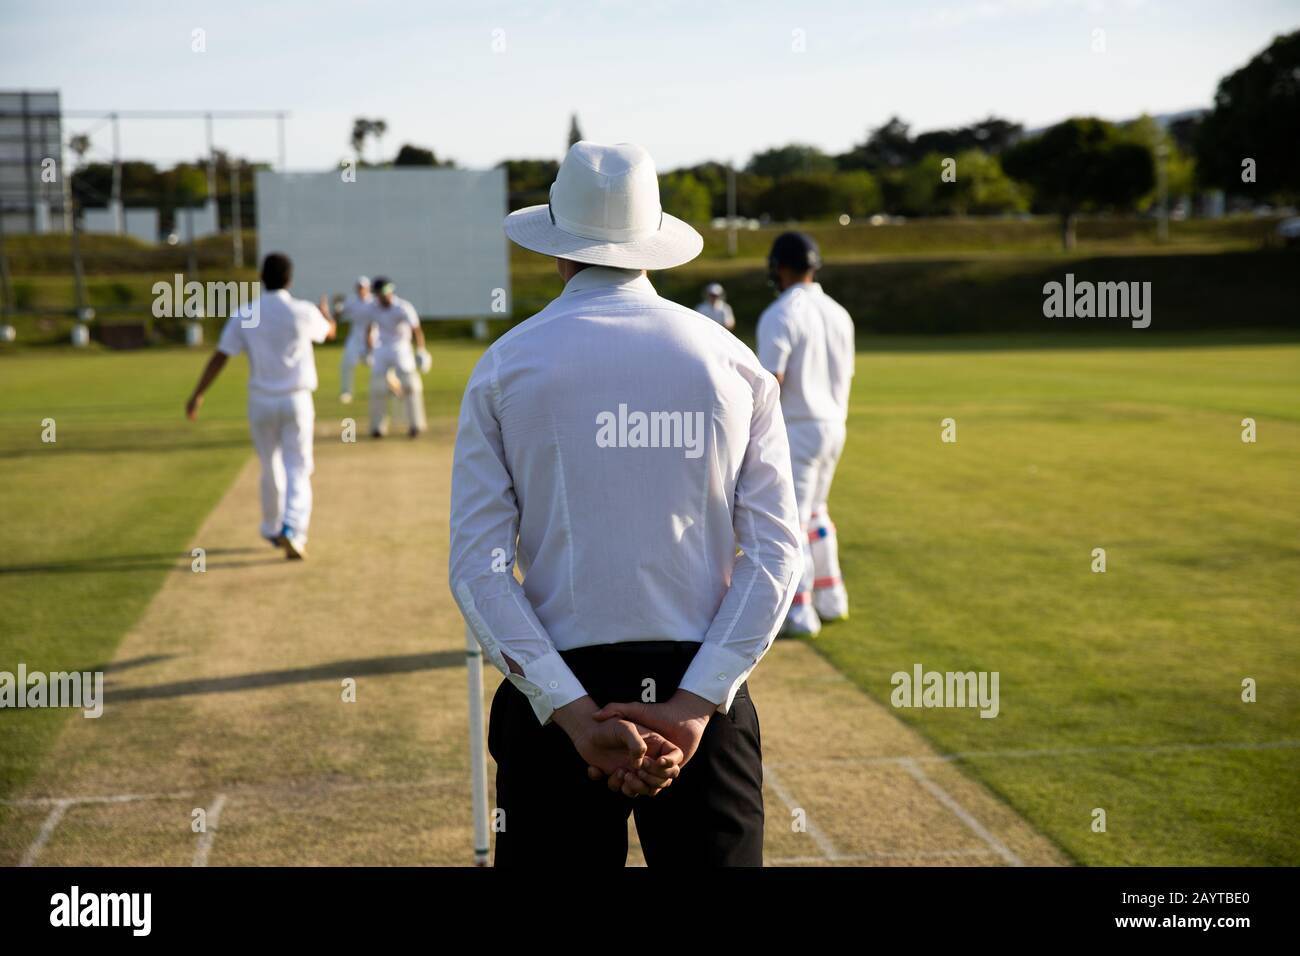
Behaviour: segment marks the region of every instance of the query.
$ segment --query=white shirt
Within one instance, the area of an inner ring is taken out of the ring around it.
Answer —
[[[735,323],[734,314],[729,304],[722,299],[715,305],[706,301],[696,305],[695,310],[726,328],[732,328]]]
[[[369,312],[372,305],[376,301],[373,296],[364,300],[355,292],[349,294],[343,303],[340,310],[340,319],[350,326],[348,337],[360,342],[364,342],[370,319]]]
[[[529,697],[539,720],[587,693],[557,651],[591,645],[656,640],[703,642],[679,686],[728,710],[737,689],[770,646],[797,589],[802,563],[789,451],[775,382],[742,342],[691,310],[659,297],[648,279],[633,270],[589,266],[570,279],[559,298],[495,342],[478,363],[464,393],[455,448],[451,502],[450,582],[453,595],[490,660]],[[508,655],[525,673],[513,676],[503,656]],[[523,585],[512,573],[517,558]]]
[[[374,322],[378,328],[377,348],[381,350],[409,349],[414,328],[418,327],[420,322],[417,312],[409,302],[394,295],[391,305],[385,307],[375,295],[366,314],[367,319]]]
[[[763,367],[775,374],[782,374],[781,403],[786,421],[814,420],[844,422],[847,418],[849,394],[855,363],[854,325],[847,311],[825,293],[818,282],[790,286],[761,314],[757,331],[758,354]]]
[[[270,394],[286,394],[301,390],[314,391],[318,384],[312,344],[325,341],[331,327],[316,305],[290,296],[286,289],[263,292],[251,307],[228,317],[216,349],[229,356],[247,352],[250,369],[248,385],[250,392]]]

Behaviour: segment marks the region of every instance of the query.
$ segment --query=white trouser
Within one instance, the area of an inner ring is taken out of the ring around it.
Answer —
[[[286,524],[295,534],[305,539],[311,516],[312,492],[314,406],[310,390],[300,390],[289,393],[273,394],[250,392],[248,403],[250,430],[261,464],[262,535],[274,538]]]
[[[423,431],[426,426],[422,389],[422,379],[417,369],[413,351],[407,346],[389,347],[376,350],[370,379],[369,402],[370,424],[372,432],[386,433],[388,424],[388,405],[390,396],[386,379],[390,369],[395,373],[402,390],[402,398],[408,427]]]
[[[845,444],[845,424],[833,421],[799,420],[787,423],[796,498],[803,533],[804,573],[790,612],[790,622],[804,631],[816,625],[818,617],[838,618],[848,614],[847,594],[841,579],[835,529],[828,512],[827,501],[836,468]]]
[[[355,368],[364,358],[366,351],[365,328],[358,329],[354,328],[346,340],[344,346],[340,372],[340,394],[349,394],[353,393],[353,377]]]

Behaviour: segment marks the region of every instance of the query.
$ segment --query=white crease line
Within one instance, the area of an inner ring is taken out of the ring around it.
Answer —
[[[778,768],[854,765],[892,765],[905,766],[910,763],[947,763],[996,758],[1001,759],[1031,759],[1045,757],[1101,755],[1126,753],[1144,755],[1171,754],[1207,751],[1244,751],[1300,748],[1300,740],[1283,740],[1267,742],[1231,742],[1200,744],[1179,744],[1140,746],[1089,747],[973,751],[907,756],[885,756],[830,758],[773,762],[764,765]]]
[[[344,792],[389,789],[423,788],[450,783],[459,783],[463,778],[455,774],[412,781],[365,781],[311,780],[295,783],[242,786],[229,789],[236,793],[253,794],[305,794],[338,791]],[[0,805],[22,807],[52,807],[64,801],[73,805],[86,804],[116,804],[143,801],[181,799],[194,796],[195,791],[184,792],[56,797],[37,797],[0,799]]]
[[[985,827],[950,795],[926,774],[918,763],[909,760],[901,763],[909,774],[957,817],[1009,865],[1019,867],[1024,866],[1023,861]]]
[[[199,836],[192,864],[195,867],[206,867],[219,824],[220,814],[227,800],[226,794],[222,793],[217,795],[210,807],[206,809],[204,830]]]
[[[806,832],[814,841],[826,860],[830,860],[839,855],[837,849],[829,838],[817,827],[808,814],[806,808],[800,807],[769,766],[764,765],[764,774],[767,782],[772,788],[777,797],[785,804],[788,812],[792,812],[797,808],[803,810]]]
[[[32,867],[41,851],[47,843],[72,802],[68,800],[62,800],[54,803],[53,807],[43,823],[36,837],[26,850],[20,862],[21,867]]]
[[[87,804],[120,804],[141,801],[175,799],[191,796],[192,792],[174,793],[103,795],[63,797],[18,798],[0,800],[0,805],[22,807],[54,807],[60,804],[76,805]]]

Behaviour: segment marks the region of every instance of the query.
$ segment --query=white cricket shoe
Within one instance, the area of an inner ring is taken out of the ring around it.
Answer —
[[[778,637],[814,637],[821,631],[821,621],[811,604],[792,605]]]
[[[288,560],[301,560],[306,558],[306,538],[294,532],[286,525],[281,534],[285,555]]]
[[[815,590],[813,602],[817,614],[822,623],[847,620],[849,616],[847,591],[841,586],[833,588]]]

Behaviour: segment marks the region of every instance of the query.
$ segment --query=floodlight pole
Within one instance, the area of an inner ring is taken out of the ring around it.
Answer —
[[[71,192],[73,207],[72,212],[71,253],[74,276],[74,284],[77,321],[84,321],[86,317],[86,310],[84,272],[80,241],[80,227],[78,222],[75,190]]]
[[[217,206],[217,176],[213,129],[213,118],[211,112],[205,114],[205,131],[208,160],[207,181],[209,200],[212,201],[215,220],[212,226],[219,232],[219,212]]]
[[[231,199],[231,217],[233,245],[234,268],[242,268],[244,264],[243,254],[240,191],[240,179],[238,161],[234,160],[231,165],[231,183],[230,187]]]
[[[468,683],[469,723],[474,855],[475,866],[488,866],[490,857],[490,842],[487,797],[487,772],[483,712],[484,708],[482,650],[467,623],[465,630]]]
[[[122,202],[122,173],[120,139],[120,126],[118,113],[111,114],[113,149],[112,190],[110,208],[113,220],[114,233],[120,235],[125,232],[124,223],[124,210]]]

